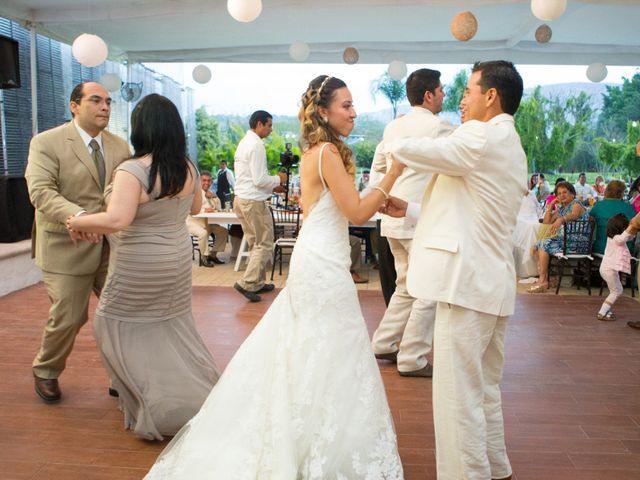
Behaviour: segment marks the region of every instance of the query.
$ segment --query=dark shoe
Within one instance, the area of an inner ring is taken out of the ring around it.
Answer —
[[[265,293],[270,292],[274,290],[275,286],[274,284],[265,284],[255,293]]]
[[[388,361],[392,363],[397,363],[397,359],[398,351],[393,352],[378,354],[374,354],[376,359],[380,360],[384,360]]]
[[[215,255],[211,255],[213,256],[209,256],[209,259],[215,264],[225,264],[225,261],[222,260],[216,257],[218,256]]]
[[[202,257],[200,261],[200,266],[211,268],[215,266],[215,263],[208,257]]]
[[[119,397],[119,394],[117,390],[109,386],[108,391],[109,396],[114,397]]]
[[[361,277],[358,273],[354,272],[352,272],[351,275],[354,283],[359,284],[369,283],[369,279],[364,277]]]
[[[49,403],[53,403],[59,401],[61,397],[61,392],[58,381],[57,379],[43,379],[38,377],[34,375],[35,385],[35,391],[45,402]]]
[[[611,311],[613,310],[609,310],[605,315],[603,315],[599,313],[597,315],[597,319],[603,321],[615,321],[616,319],[615,314]]]
[[[421,369],[413,371],[405,372],[399,371],[399,375],[407,377],[422,377],[431,378],[433,373],[432,365],[428,364]]]
[[[236,282],[233,287],[250,301],[253,302],[258,302],[262,299],[261,298],[257,293],[253,292],[251,292],[243,288]]]
[[[636,329],[640,329],[640,321],[630,321],[626,323],[628,324],[627,325],[632,328]]]

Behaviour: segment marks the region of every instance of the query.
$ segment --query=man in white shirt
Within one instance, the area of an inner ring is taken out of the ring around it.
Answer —
[[[597,196],[597,192],[592,188],[592,186],[586,183],[586,173],[580,173],[579,175],[578,182],[573,185],[576,191],[576,199],[581,202],[586,202],[591,194],[592,198],[593,197]]]
[[[474,64],[460,106],[463,124],[448,137],[398,140],[384,146],[382,152],[391,155],[415,170],[434,173],[426,190],[413,242],[407,280],[408,290],[414,297],[437,300],[434,336],[433,402],[438,480],[465,480],[512,479],[512,470],[506,451],[500,389],[504,360],[504,347],[507,318],[515,311],[516,279],[511,243],[520,203],[513,200],[526,194],[527,176],[527,161],[512,119],[519,106],[523,89],[522,79],[511,62],[491,61]],[[391,196],[386,213],[397,217],[406,214],[407,202]]]
[[[200,218],[189,215],[186,220],[187,226],[190,233],[198,238],[198,243],[201,254],[200,265],[206,267],[214,267],[215,264],[222,264],[225,262],[217,257],[217,252],[224,251],[228,237],[228,230],[220,225],[214,224],[209,224],[206,218]],[[208,190],[212,184],[212,177],[210,172],[206,171],[201,171],[200,177],[202,201],[202,205],[200,213],[209,213],[221,210],[221,203],[214,193]],[[209,236],[214,235],[214,242],[213,247],[209,248]]]
[[[223,159],[220,163],[220,168],[216,175],[217,180],[216,185],[216,195],[220,201],[222,210],[226,209],[226,205],[229,200],[230,192],[235,188],[235,178],[233,173],[227,166],[227,162]]]
[[[406,279],[414,228],[405,225],[404,219],[382,215],[381,234],[388,238],[397,274],[395,291],[379,325],[373,336],[373,349],[377,359],[397,361],[398,372],[403,376],[432,377],[432,367],[426,360],[432,346],[436,305],[436,301],[414,298],[407,292]],[[441,137],[450,135],[456,127],[435,115],[441,112],[445,94],[440,79],[440,71],[421,69],[414,72],[407,78],[406,87],[407,97],[412,107],[409,113],[392,121],[385,129],[382,144],[409,137]],[[408,202],[420,202],[432,175],[426,172],[406,168],[389,193]],[[373,162],[373,170],[386,172],[387,159],[377,150]]]
[[[253,113],[250,118],[250,128],[238,145],[234,159],[236,177],[234,209],[240,219],[250,252],[249,261],[243,277],[234,284],[234,288],[252,302],[257,302],[262,299],[258,294],[274,290],[274,285],[266,283],[266,266],[272,260],[274,235],[272,217],[269,204],[272,192],[281,193],[285,191],[283,185],[286,180],[286,174],[281,172],[273,176],[268,175],[266,152],[263,141],[272,132],[272,117],[268,112],[260,110]]]

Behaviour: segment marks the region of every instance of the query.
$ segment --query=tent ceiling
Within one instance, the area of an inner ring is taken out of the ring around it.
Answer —
[[[1,0],[0,15],[34,25],[42,33],[70,44],[77,35],[85,32],[98,34],[108,43],[111,59],[128,58],[133,61],[174,62],[292,62],[288,54],[289,45],[295,41],[306,41],[312,49],[308,62],[323,63],[340,63],[343,49],[348,46],[358,47],[361,63],[386,63],[396,58],[411,63],[470,63],[474,61],[501,58],[524,64],[586,64],[601,62],[610,65],[640,66],[640,0],[569,0],[566,14],[549,24],[554,32],[549,44],[538,44],[534,37],[535,29],[543,23],[531,14],[530,0],[386,0],[263,0],[263,12],[256,21],[246,24],[236,22],[226,13],[226,0]],[[451,19],[457,12],[471,10],[478,19],[478,34],[469,42],[457,42],[450,33]]]

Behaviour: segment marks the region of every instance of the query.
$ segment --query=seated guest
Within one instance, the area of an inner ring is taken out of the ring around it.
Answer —
[[[529,293],[542,293],[548,289],[548,272],[550,260],[550,256],[558,253],[562,253],[564,239],[562,225],[567,222],[576,220],[585,216],[586,210],[576,199],[576,192],[573,185],[567,182],[561,182],[556,185],[556,198],[550,203],[544,216],[542,224],[551,225],[551,232],[555,236],[539,241],[536,245],[535,249],[538,256],[538,264],[539,278],[537,282],[529,289]]]
[[[538,178],[538,184],[537,188],[536,195],[538,202],[546,201],[547,198],[551,193],[549,182],[545,180],[545,177],[543,173],[539,173]]]
[[[198,242],[201,256],[200,266],[212,267],[216,264],[224,264],[223,260],[217,258],[217,252],[224,251],[227,242],[228,232],[226,228],[216,224],[209,224],[206,218],[200,218],[189,215],[186,222],[190,233],[198,238]],[[212,183],[212,177],[210,172],[205,171],[201,172],[200,181],[202,201],[202,207],[200,213],[209,213],[221,210],[221,205],[219,200],[213,192],[209,191]],[[209,235],[214,235],[214,243],[212,248],[209,247]]]
[[[603,196],[604,194],[606,189],[606,185],[602,176],[597,176],[595,182],[592,187],[596,192],[598,196]]]
[[[586,183],[586,173],[579,173],[578,183],[574,184],[574,188],[576,192],[576,196],[579,201],[584,203],[588,200],[589,196],[593,197],[597,196],[596,191],[590,185]]]
[[[640,213],[640,175],[631,184],[628,194],[629,202],[633,207],[636,213]]]
[[[353,235],[349,235],[349,239],[351,250],[351,263],[350,270],[354,283],[359,284],[364,283],[368,283],[368,278],[360,276],[358,272],[361,266],[361,239]]]
[[[556,193],[557,185],[561,182],[565,182],[566,180],[562,177],[558,177],[555,182],[555,184],[554,191],[547,197],[546,202],[547,206],[554,200],[556,199]]]
[[[530,178],[528,187],[529,191],[532,191],[537,192],[539,177],[537,173],[533,173]]]
[[[607,241],[607,223],[610,218],[621,213],[625,215],[629,220],[635,216],[634,208],[628,203],[622,200],[625,189],[625,183],[619,180],[612,180],[606,187],[604,194],[604,199],[595,204],[588,214],[596,220],[596,226],[595,241],[593,245],[593,253],[604,254]]]

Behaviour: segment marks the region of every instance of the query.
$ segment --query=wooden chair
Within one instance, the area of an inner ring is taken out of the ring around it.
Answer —
[[[589,219],[582,219],[566,222],[563,226],[563,252],[556,255],[551,255],[549,267],[550,273],[553,269],[559,277],[555,293],[558,294],[566,268],[572,268],[573,283],[577,285],[579,290],[581,281],[585,281],[589,295],[591,295],[591,281],[592,263],[594,259],[592,255],[592,248],[595,232],[595,219],[589,216]]]
[[[300,226],[300,209],[287,209],[271,208],[274,231],[274,250],[271,277],[272,281],[274,277],[276,261],[279,261],[279,274],[282,275],[282,266],[284,253],[290,255],[295,245]]]

